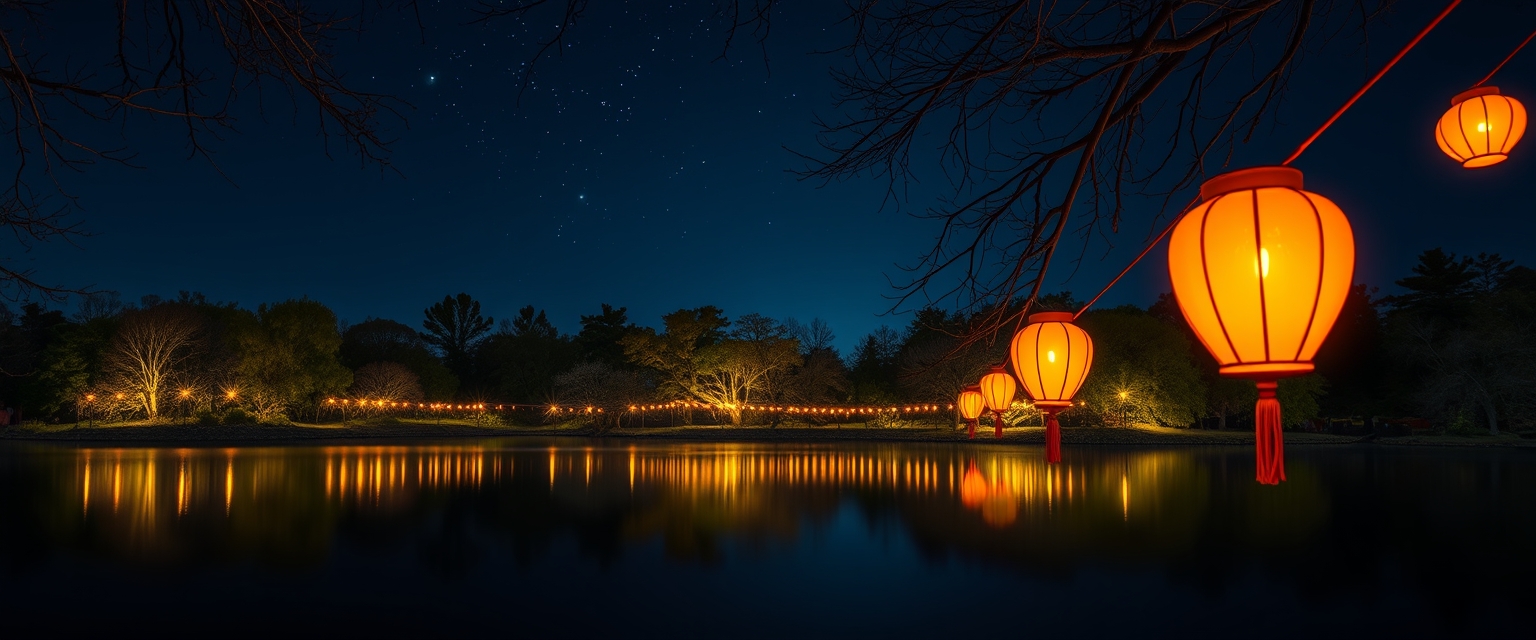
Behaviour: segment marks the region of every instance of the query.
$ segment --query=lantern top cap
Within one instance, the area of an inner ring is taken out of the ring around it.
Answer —
[[[1451,99],[1451,105],[1454,106],[1468,99],[1485,95],[1499,95],[1499,89],[1495,86],[1484,86],[1471,89],[1458,94]]]
[[[1201,197],[1205,202],[1222,195],[1238,191],[1263,188],[1286,188],[1299,190],[1303,188],[1303,175],[1301,171],[1287,166],[1262,166],[1236,170],[1218,175],[1206,181],[1201,187]]]
[[[1071,312],[1057,311],[1042,312],[1035,313],[1028,316],[1028,322],[1031,324],[1045,322],[1064,322],[1071,323],[1074,319],[1075,314]]]
[[[980,387],[979,383],[975,383],[967,385],[962,392],[971,392],[980,393]]]
[[[998,373],[1006,373],[1005,370],[1006,364],[992,364],[989,373],[993,374]]]

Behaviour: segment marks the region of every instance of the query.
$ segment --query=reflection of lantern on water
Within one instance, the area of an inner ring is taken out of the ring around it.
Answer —
[[[974,439],[975,430],[979,417],[985,408],[985,401],[978,385],[970,385],[961,392],[957,400],[957,405],[960,415],[968,422],[968,438]]]
[[[1093,344],[1087,333],[1072,323],[1073,314],[1069,312],[1043,312],[1030,315],[1028,325],[1014,336],[1010,346],[1010,356],[1014,370],[1027,393],[1046,417],[1046,457],[1048,464],[1060,463],[1060,426],[1055,414],[1072,406],[1072,400],[1089,372],[1093,357]]]
[[[973,460],[962,478],[961,487],[961,503],[968,508],[978,508],[986,498],[988,489],[986,480],[976,467]]]
[[[960,488],[961,504],[967,508],[980,511],[984,522],[990,526],[999,527],[1005,526],[1017,519],[1019,506],[1017,492],[1005,483],[1000,473],[991,483],[979,470],[973,460],[962,478]]]
[[[1005,491],[1003,486],[999,483],[997,487],[987,495],[981,506],[981,510],[983,521],[990,526],[997,527],[1007,526],[1017,519],[1019,505],[1016,497]]]

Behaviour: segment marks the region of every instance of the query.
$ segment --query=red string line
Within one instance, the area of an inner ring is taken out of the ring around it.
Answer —
[[[1460,4],[1461,0],[1452,0],[1448,6],[1444,9],[1335,112],[1331,117],[1299,146],[1281,165],[1288,165],[1299,157],[1312,143],[1350,108],[1378,81],[1431,31],[1456,7]],[[1181,211],[1135,258],[1091,300],[1075,313],[1074,321],[1089,309],[1170,233],[1177,224],[1199,201],[1198,193],[1194,200]],[[1535,31],[1510,55],[1510,59],[1528,42],[1536,35]],[[1488,78],[1484,78],[1483,83],[1493,76],[1491,72]],[[1500,69],[1495,67],[1494,74]]]
[[[1454,8],[1460,4],[1461,0],[1452,0],[1448,6],[1443,10],[1400,51],[1352,96],[1316,131],[1309,137],[1285,160],[1280,164],[1288,165],[1298,158],[1308,147],[1312,143],[1338,119],[1381,78],[1448,15]]]
[[[1484,78],[1471,87],[1476,88],[1482,86],[1490,80],[1525,46],[1534,38],[1536,38],[1536,31],[1534,31],[1529,35],[1502,61]]]

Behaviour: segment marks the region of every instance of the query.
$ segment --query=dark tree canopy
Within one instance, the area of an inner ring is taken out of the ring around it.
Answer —
[[[447,296],[441,301],[424,310],[423,332],[420,336],[441,353],[450,370],[462,380],[471,377],[471,356],[475,347],[491,330],[495,319],[481,315],[481,304],[466,293],[461,293],[456,296]]]

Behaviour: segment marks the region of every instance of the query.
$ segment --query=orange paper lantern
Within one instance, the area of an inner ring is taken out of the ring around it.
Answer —
[[[1284,480],[1279,402],[1275,399],[1276,379],[1312,372],[1315,355],[1335,321],[1351,285],[1354,261],[1352,228],[1341,210],[1327,198],[1303,190],[1303,173],[1288,167],[1258,167],[1221,174],[1201,186],[1202,203],[1183,217],[1174,230],[1169,249],[1170,276],[1180,309],[1206,348],[1218,360],[1222,376],[1254,379],[1260,396],[1256,409],[1258,481],[1270,485]]]
[[[1069,312],[1043,312],[1030,315],[1028,325],[1014,336],[1010,346],[1010,356],[1013,368],[1028,395],[1046,416],[1046,462],[1054,464],[1060,462],[1060,427],[1056,415],[1062,410],[1072,406],[1072,400],[1087,377],[1093,358],[1093,344],[1087,333],[1072,323],[1074,314]]]
[[[979,385],[970,385],[963,390],[958,397],[956,405],[962,418],[968,422],[968,437],[973,439],[976,425],[979,417],[985,409],[985,401],[981,393]]]
[[[979,384],[986,408],[994,413],[994,429],[996,438],[1001,438],[1003,425],[1002,413],[1010,408],[1017,389],[1015,379],[1005,371],[1004,365],[999,364],[993,366],[988,374],[982,377]]]
[[[1441,150],[1467,168],[1484,167],[1502,162],[1524,133],[1527,121],[1526,111],[1521,103],[1515,99],[1500,95],[1497,87],[1486,86],[1472,89],[1457,95],[1451,101],[1452,106],[1437,123],[1435,134],[1436,141]]]

